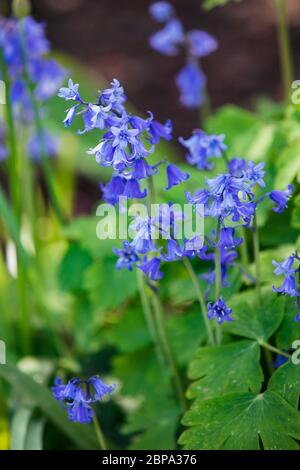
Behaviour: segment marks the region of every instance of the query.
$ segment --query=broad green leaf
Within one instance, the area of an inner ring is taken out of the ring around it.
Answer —
[[[203,4],[203,8],[206,10],[210,10],[216,7],[221,6],[227,5],[229,3],[235,1],[235,2],[239,2],[242,0],[204,0]]]
[[[178,419],[180,411],[174,399],[174,391],[171,385],[170,377],[166,370],[165,366],[159,364],[152,350],[143,350],[138,352],[121,356],[117,356],[114,360],[114,373],[121,382],[121,396],[125,397],[124,408],[128,408],[128,412],[127,421],[123,429],[124,434],[135,434],[131,448],[136,449],[174,449],[176,445],[176,431],[178,424]]]
[[[116,267],[116,259],[112,256],[107,256],[91,265],[85,272],[83,286],[86,290],[88,292],[89,298],[95,310],[100,313],[108,309],[116,308],[122,305],[127,300],[136,295],[137,291],[137,281],[135,271],[130,272],[126,270],[119,271]]]
[[[13,417],[11,427],[11,450],[25,450],[25,442],[29,424],[32,413],[32,409],[27,407],[22,406],[18,408]]]
[[[281,366],[274,374],[271,378],[268,387],[269,390],[275,392],[287,401],[298,410],[299,397],[300,395],[300,364],[293,364],[291,360],[289,362]]]
[[[190,386],[187,394],[188,398],[196,398],[200,400],[216,397],[231,392],[237,392],[248,391],[259,392],[263,378],[262,370],[259,363],[260,357],[260,348],[258,344],[252,341],[245,340],[217,347],[204,347],[199,349],[194,360],[191,362],[188,375],[191,380],[199,379]]]
[[[277,298],[274,294],[270,297],[264,299],[260,308],[251,308],[247,303],[236,304],[228,302],[228,305],[233,308],[233,315],[234,321],[224,324],[224,330],[232,334],[253,339],[259,342],[262,341],[267,341],[277,329],[282,321],[284,313],[284,298]]]
[[[299,450],[300,448],[296,441],[300,439],[300,414],[291,405],[278,395],[269,390],[262,394],[248,393],[234,393],[208,400],[195,402],[191,409],[186,413],[183,419],[183,425],[191,427],[181,435],[179,442],[185,449],[194,450],[215,450],[219,449],[234,450],[260,450],[260,440],[264,450]]]
[[[292,344],[295,340],[300,339],[300,323],[295,321],[295,317],[298,312],[296,305],[295,299],[291,298],[285,298],[285,306],[284,317],[282,322],[276,335],[276,345],[281,349],[287,350],[291,348]]]
[[[288,184],[293,182],[296,177],[299,182],[300,174],[300,161],[299,157],[300,153],[300,140],[298,140],[291,142],[290,145],[283,150],[277,162],[277,172],[276,176],[275,185],[276,189],[285,189]]]
[[[71,244],[64,257],[61,263],[58,274],[62,290],[80,292],[83,288],[83,275],[86,268],[91,265],[92,259],[88,251],[84,249],[78,244]]]
[[[41,417],[39,418],[34,418],[30,421],[27,432],[25,443],[25,450],[43,450],[43,435],[45,424],[45,418]]]
[[[270,285],[274,284],[277,285],[283,280],[274,274],[274,267],[272,264],[272,260],[281,261],[289,256],[294,250],[294,245],[283,245],[283,244],[275,249],[269,250],[265,250],[260,252],[261,277],[261,283],[267,283]],[[251,274],[255,277],[255,267],[254,262],[250,267]]]
[[[63,432],[81,449],[85,450],[98,448],[93,429],[91,426],[72,423],[68,421],[66,413],[55,400],[48,389],[31,378],[12,365],[8,364],[0,367],[0,377],[10,383],[17,391],[21,391],[23,397],[26,397],[37,407]]]

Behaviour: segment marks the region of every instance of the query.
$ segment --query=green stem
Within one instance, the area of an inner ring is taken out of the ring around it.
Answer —
[[[97,414],[94,414],[93,421],[95,432],[99,445],[101,450],[108,450],[108,449],[105,438],[103,433],[98,419],[96,415]]]
[[[222,284],[221,263],[221,254],[220,249],[218,245],[220,239],[221,227],[221,223],[219,218],[217,226],[216,242],[215,255],[215,300],[218,301],[221,295]],[[220,345],[222,341],[222,332],[221,325],[217,324],[216,334],[217,344]]]
[[[254,254],[256,278],[256,287],[257,303],[259,307],[261,304],[262,299],[261,290],[261,276],[260,255],[260,248],[259,233],[256,213],[254,214],[253,223],[253,240]]]
[[[287,353],[271,345],[270,344],[263,341],[259,341],[260,346],[270,351],[280,355],[284,356],[284,357],[289,359],[290,357],[291,356]]]
[[[9,178],[10,194],[13,207],[13,214],[8,222],[10,224],[10,228],[14,233],[14,238],[16,243],[17,255],[17,279],[20,313],[20,321],[22,333],[23,345],[23,351],[26,355],[30,349],[30,330],[29,315],[27,297],[27,280],[26,269],[22,263],[26,257],[20,239],[20,231],[22,208],[21,204],[20,181],[18,171],[18,161],[17,142],[14,121],[10,90],[10,81],[2,50],[0,50],[0,60],[2,76],[5,84],[5,93],[6,101],[5,110],[8,140],[8,149],[9,153],[7,161]],[[2,208],[6,213],[10,213],[9,205],[6,200],[3,192],[1,195]]]
[[[207,317],[207,310],[203,295],[202,294],[197,276],[192,265],[190,261],[187,257],[184,257],[183,260],[185,266],[189,274],[193,284],[200,306],[208,338],[209,342],[211,345],[215,345],[215,341],[212,330],[210,321]]]
[[[41,119],[39,106],[35,97],[35,86],[30,77],[28,70],[28,66],[26,46],[22,40],[23,36],[22,28],[20,32],[24,66],[24,71],[23,75],[29,94],[34,117],[37,135],[39,140],[40,148],[41,164],[51,203],[59,221],[63,224],[67,223],[68,219],[61,206],[60,200],[52,171],[46,149],[44,137],[44,131],[42,121]]]
[[[174,354],[171,346],[169,340],[166,330],[163,312],[162,311],[162,307],[158,295],[154,292],[152,296],[153,309],[156,322],[158,335],[163,348],[166,360],[170,368],[177,396],[180,404],[182,408],[182,411],[186,411],[187,407],[184,391],[184,389]]]
[[[242,226],[241,228],[240,226],[241,237],[243,238],[243,242],[240,246],[240,249],[242,264],[246,270],[249,265],[249,257],[247,245],[247,233],[245,229],[246,228]]]
[[[150,302],[145,287],[145,281],[144,274],[138,269],[136,269],[137,274],[137,278],[140,296],[142,306],[145,320],[148,328],[149,333],[155,347],[156,354],[159,361],[163,366],[165,362],[164,359],[164,353],[159,341],[156,330],[155,321],[154,323],[153,315]]]
[[[284,94],[286,103],[288,104],[290,99],[290,93],[291,85],[293,81],[294,72],[292,54],[290,40],[288,21],[287,19],[286,4],[285,0],[274,0],[277,14],[278,28],[278,39],[280,54],[281,66],[281,70],[284,89]]]
[[[19,222],[21,218],[21,202],[20,185],[18,173],[18,166],[17,143],[15,132],[15,130],[12,105],[10,95],[10,81],[7,69],[3,55],[3,53],[0,48],[0,56],[1,72],[5,86],[5,96],[6,102],[5,109],[5,113],[7,128],[7,135],[9,156],[7,160],[9,181],[10,193],[13,208],[17,221]]]

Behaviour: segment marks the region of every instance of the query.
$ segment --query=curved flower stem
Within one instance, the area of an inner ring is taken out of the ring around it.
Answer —
[[[288,24],[286,10],[286,0],[274,0],[277,15],[278,27],[278,39],[280,52],[281,68],[284,91],[284,93],[286,104],[288,104],[290,99],[290,91],[294,73],[293,67],[293,63]]]
[[[58,219],[63,226],[66,222],[67,224],[68,219],[59,201],[59,197],[54,177],[49,161],[45,145],[44,132],[39,106],[35,97],[35,90],[28,71],[28,66],[26,46],[24,46],[22,24],[20,33],[24,70],[23,76],[27,87],[31,102],[37,135],[39,140],[40,148],[41,164],[51,203]]]
[[[152,299],[153,309],[156,322],[158,335],[163,348],[165,357],[171,372],[178,400],[182,408],[182,411],[186,411],[187,407],[184,391],[184,388],[173,351],[171,346],[169,340],[166,330],[163,312],[162,311],[162,307],[158,296],[156,292],[153,292]]]
[[[136,269],[137,274],[137,278],[140,296],[142,306],[145,320],[152,340],[155,347],[156,354],[159,361],[163,366],[165,362],[163,350],[160,344],[157,333],[152,311],[151,305],[145,287],[145,283],[144,274],[138,269]]]
[[[211,345],[215,345],[215,341],[213,333],[209,319],[208,319],[206,314],[207,310],[203,295],[202,294],[197,276],[192,265],[190,261],[187,257],[183,257],[183,262],[189,274],[193,284],[200,306],[208,338],[209,342]]]
[[[262,298],[261,293],[261,276],[260,255],[260,246],[259,235],[256,212],[253,218],[253,235],[254,257],[255,262],[256,278],[256,288],[257,302],[258,306],[260,306]]]
[[[105,438],[103,433],[98,419],[96,415],[97,414],[94,414],[93,421],[95,432],[99,445],[102,450],[108,450],[108,449]]]
[[[221,267],[221,257],[220,248],[216,245],[215,252],[215,299],[217,302],[221,295],[222,282]],[[218,323],[216,332],[217,344],[220,345],[222,340],[222,333],[221,324],[220,326]],[[216,244],[218,244],[220,239],[221,227],[221,222],[219,218],[217,226],[216,240]]]
[[[284,351],[281,350],[273,346],[268,343],[263,341],[259,341],[260,346],[268,350],[269,351],[273,352],[280,355],[284,356],[284,357],[289,359],[290,357],[290,355]]]

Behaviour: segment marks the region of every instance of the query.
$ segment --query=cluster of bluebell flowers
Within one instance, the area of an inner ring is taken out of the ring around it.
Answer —
[[[300,322],[300,258],[297,252],[296,252],[283,261],[279,263],[273,260],[272,264],[275,267],[274,274],[278,276],[284,276],[284,280],[281,286],[277,288],[278,287],[273,286],[273,291],[296,299],[296,305],[299,310],[295,317],[295,321]]]
[[[166,1],[160,1],[153,3],[150,7],[150,13],[155,21],[165,23],[163,28],[150,37],[150,44],[153,49],[167,56],[177,56],[182,48],[186,53],[186,63],[176,78],[176,83],[180,93],[180,101],[185,107],[192,108],[196,108],[202,105],[205,99],[206,77],[201,67],[200,60],[215,51],[218,46],[216,39],[207,32],[200,30],[192,30],[186,33],[181,22],[178,18],[172,5]]]
[[[69,420],[73,422],[86,423],[91,423],[94,416],[94,412],[92,405],[103,398],[104,396],[112,393],[115,389],[116,385],[107,385],[101,380],[99,376],[93,376],[86,380],[83,380],[77,377],[73,378],[66,383],[68,384],[63,384],[62,379],[58,377],[55,379],[55,383],[52,389],[52,393],[55,399],[63,403],[67,410],[68,414]]]
[[[30,86],[33,90],[34,97],[41,109],[42,104],[55,95],[65,76],[65,72],[55,60],[45,57],[50,51],[50,46],[49,42],[46,38],[45,25],[37,22],[30,16],[21,19],[11,18],[0,18],[0,52],[2,56],[3,64],[6,68],[10,86],[10,97],[13,107],[14,121],[28,126],[34,121],[34,113],[28,87],[28,81],[30,81]],[[28,144],[28,153],[33,159],[38,159],[40,154],[37,135],[33,133]],[[56,152],[56,143],[54,138],[46,131],[44,134],[44,144],[48,155],[54,155]],[[0,124],[0,157],[4,158],[7,153],[2,149],[6,147],[1,143],[1,135],[5,135],[5,127],[3,121]],[[4,79],[0,69],[0,79]]]

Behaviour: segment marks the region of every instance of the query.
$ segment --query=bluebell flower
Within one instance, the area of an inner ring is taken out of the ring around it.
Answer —
[[[139,257],[136,251],[132,246],[129,241],[125,240],[127,241],[123,241],[121,249],[114,248],[113,251],[115,255],[119,258],[117,262],[116,266],[118,270],[125,268],[131,272],[133,268],[139,260]]]
[[[125,197],[133,199],[141,199],[146,197],[147,195],[147,190],[145,189],[142,191],[138,180],[134,178],[129,178],[126,182],[123,194]]]
[[[210,170],[213,166],[209,159],[216,157],[216,158],[220,158],[227,149],[227,145],[223,143],[225,138],[224,134],[218,136],[216,135],[207,135],[204,131],[199,130],[194,132],[192,136],[186,140],[181,137],[180,136],[179,141],[185,148],[189,149],[186,157],[189,164],[197,166],[198,169],[203,170]]]
[[[264,177],[266,172],[264,170],[265,163],[263,162],[256,164],[251,161],[247,163],[247,166],[245,170],[245,177],[250,183],[250,187],[253,188],[257,183],[261,188],[265,187]]]
[[[149,277],[152,281],[156,281],[160,280],[163,276],[163,274],[160,270],[161,259],[154,257],[148,261],[147,258],[144,258],[141,264],[136,266],[141,270],[142,270],[144,274],[149,276]]]
[[[216,50],[218,46],[218,44],[215,38],[207,32],[199,30],[193,30],[187,33],[187,39],[189,50],[190,55],[194,57],[201,58],[207,56]]]
[[[274,271],[275,276],[276,275],[281,275],[288,276],[293,275],[296,271],[297,270],[293,268],[294,262],[294,256],[289,256],[288,258],[283,261],[284,262],[279,263],[275,261],[272,261],[273,266],[277,267]]]
[[[228,169],[231,175],[237,177],[237,178],[241,178],[244,175],[247,168],[247,161],[241,158],[232,158],[228,163]]]
[[[169,141],[172,139],[172,135],[173,127],[171,120],[167,120],[165,124],[161,124],[161,123],[155,120],[151,120],[149,124],[149,142],[154,145],[158,144],[161,138],[162,138],[167,141]]]
[[[99,185],[100,188],[103,193],[103,197],[104,201],[113,205],[117,204],[119,201],[119,196],[123,196],[126,183],[127,179],[120,175],[114,175],[109,182],[104,186],[101,182]]]
[[[274,369],[275,368],[279,368],[280,367],[287,362],[288,362],[288,358],[280,354],[277,354],[276,358],[273,364]]]
[[[270,192],[269,196],[272,201],[275,202],[275,207],[273,207],[273,211],[274,211],[280,214],[283,213],[287,206],[287,204],[292,195],[293,191],[293,187],[290,183],[285,191],[281,191],[275,190]]]
[[[184,248],[179,245],[177,241],[173,239],[169,239],[167,242],[167,250],[166,254],[163,253],[160,258],[164,261],[171,262],[176,261],[180,259],[184,256],[185,256],[185,252]]]
[[[292,297],[299,296],[300,296],[300,294],[298,290],[299,286],[296,282],[295,276],[291,275],[289,275],[285,277],[285,278],[282,285],[278,288],[274,286],[272,286],[274,292],[280,293],[281,294],[285,294]]]
[[[190,108],[196,108],[202,105],[204,100],[205,87],[206,83],[206,78],[202,70],[198,64],[194,61],[190,61],[185,65],[179,73],[176,78],[176,82],[178,89],[180,93],[180,101],[185,107]]]
[[[217,300],[214,304],[208,303],[207,308],[208,309],[207,313],[207,317],[210,319],[216,319],[218,324],[222,324],[225,321],[232,321],[233,319],[234,318],[230,317],[232,310],[231,308],[228,308],[225,302],[222,297],[221,298]]]
[[[235,248],[240,245],[243,241],[242,237],[234,238],[235,233],[235,229],[231,227],[223,227],[220,232],[220,238],[217,244],[220,248],[230,249]]]
[[[99,103],[106,107],[106,106],[111,105],[114,110],[121,113],[124,109],[123,105],[126,100],[126,96],[124,92],[124,88],[117,79],[113,79],[111,83],[111,88],[104,89],[100,94],[99,99]]]
[[[167,1],[158,1],[150,5],[149,10],[150,13],[154,20],[158,21],[159,22],[166,22],[171,19],[171,18],[174,14],[174,9],[172,5]]]
[[[183,44],[185,39],[182,25],[179,20],[174,18],[169,21],[164,27],[164,28],[151,36],[149,41],[152,48],[157,51],[164,55],[170,56],[174,56],[178,54],[179,50],[179,46]]]
[[[187,173],[182,172],[175,164],[169,164],[166,170],[167,174],[168,184],[166,188],[166,190],[170,190],[173,186],[175,186],[188,179],[189,179],[190,175]]]
[[[297,315],[296,313],[295,320],[296,322],[300,322],[300,313],[298,313]]]
[[[70,78],[68,81],[68,87],[63,87],[59,89],[58,93],[58,97],[64,98],[67,102],[69,100],[76,101],[81,101],[80,95],[78,89],[79,91],[79,84],[74,84],[73,80]]]
[[[68,109],[66,113],[66,117],[63,122],[65,127],[67,128],[70,127],[73,121],[77,111],[78,105],[76,105]]]
[[[109,386],[103,383],[99,376],[94,376],[85,381],[77,377],[69,380],[67,384],[63,384],[61,378],[56,378],[54,385],[52,388],[52,393],[55,399],[63,403],[67,409],[69,420],[73,422],[88,423],[92,422],[94,415],[92,404],[102,399],[104,395],[111,394],[115,389],[115,385],[111,385]]]
[[[159,164],[153,165],[154,166],[149,165],[145,158],[140,158],[135,161],[135,165],[132,172],[132,177],[138,179],[144,179],[154,175],[158,172],[158,168]]]

